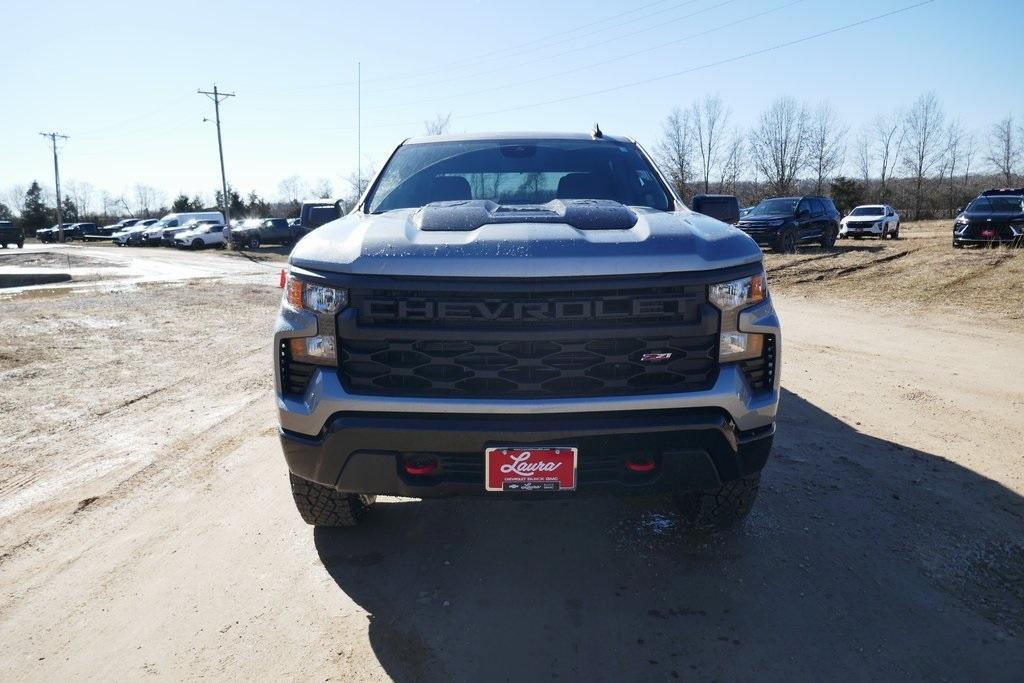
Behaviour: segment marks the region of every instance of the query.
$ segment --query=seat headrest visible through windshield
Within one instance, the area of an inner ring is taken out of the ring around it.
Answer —
[[[432,179],[430,190],[430,197],[429,201],[433,202],[438,201],[452,201],[469,200],[472,198],[471,189],[468,181],[464,177],[458,176],[437,176]]]
[[[608,196],[600,190],[593,174],[584,172],[578,172],[565,175],[559,181],[556,194],[557,199],[597,199],[604,198]]]

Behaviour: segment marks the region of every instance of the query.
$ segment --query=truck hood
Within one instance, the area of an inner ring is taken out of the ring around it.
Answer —
[[[444,277],[577,277],[700,271],[760,262],[763,255],[753,240],[740,231],[714,219],[686,210],[672,213],[631,206],[638,219],[632,228],[616,230],[582,230],[563,223],[508,222],[487,224],[472,230],[452,231],[422,230],[417,219],[418,209],[400,209],[381,214],[351,213],[308,234],[292,249],[290,264],[310,270],[369,275]]]

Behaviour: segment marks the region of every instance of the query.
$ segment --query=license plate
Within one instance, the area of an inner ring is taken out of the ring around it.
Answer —
[[[487,491],[524,492],[541,492],[574,490],[576,485],[577,449],[572,447],[516,447],[508,446],[489,448],[485,450],[485,486]]]

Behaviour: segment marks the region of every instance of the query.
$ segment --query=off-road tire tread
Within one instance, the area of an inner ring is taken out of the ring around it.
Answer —
[[[725,483],[713,490],[682,493],[676,496],[676,501],[683,518],[683,525],[692,532],[703,533],[726,530],[737,526],[750,512],[756,499],[760,482],[760,473]]]
[[[348,527],[357,525],[367,513],[374,502],[375,496],[366,496],[342,493],[332,488],[311,482],[289,473],[291,487],[294,500],[301,517],[309,525],[328,527]]]

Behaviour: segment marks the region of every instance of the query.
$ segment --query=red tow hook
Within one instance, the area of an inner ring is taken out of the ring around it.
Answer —
[[[408,474],[414,476],[422,476],[429,475],[435,472],[438,467],[438,463],[435,458],[430,460],[414,460],[406,461],[403,465],[404,471]]]
[[[625,465],[628,470],[638,473],[647,473],[651,472],[656,468],[656,464],[654,460],[650,458],[642,458],[638,459],[631,459],[626,461]]]

